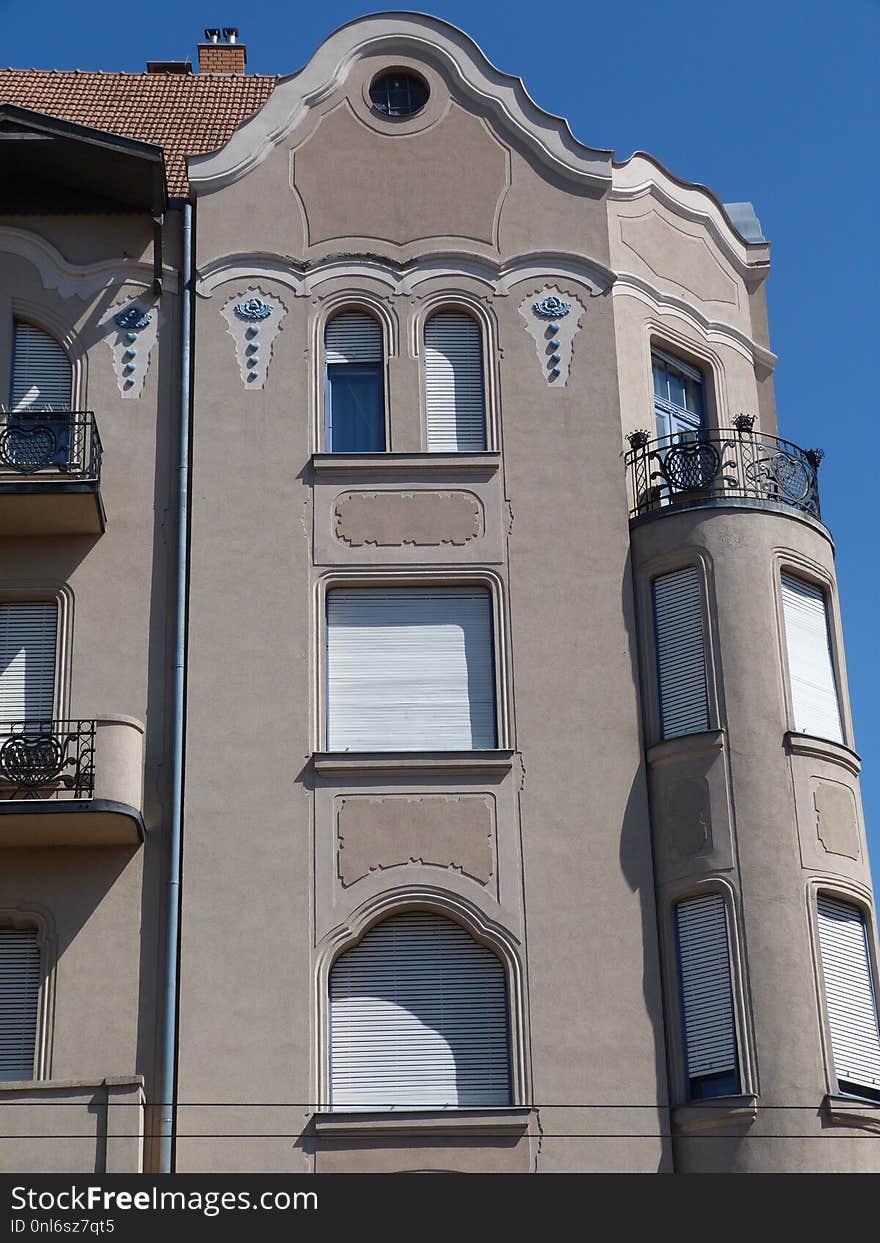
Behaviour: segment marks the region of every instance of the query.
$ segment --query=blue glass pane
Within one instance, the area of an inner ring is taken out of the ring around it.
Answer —
[[[716,1074],[696,1077],[690,1079],[690,1097],[695,1100],[712,1098],[733,1095],[737,1095],[740,1091],[739,1077],[736,1071],[727,1071]]]
[[[332,364],[327,367],[328,385],[327,397],[328,405],[329,449],[334,452],[381,452],[385,450],[385,423],[381,364]]]
[[[660,363],[654,361],[652,369],[653,373],[653,382],[655,395],[668,400],[668,392],[666,380],[666,372]]]

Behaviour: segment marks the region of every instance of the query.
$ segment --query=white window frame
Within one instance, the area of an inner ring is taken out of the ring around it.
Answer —
[[[40,961],[40,980],[38,992],[34,1068],[33,1077],[18,1082],[39,1082],[51,1078],[52,1065],[54,1017],[56,1001],[57,939],[53,919],[47,910],[30,904],[11,906],[3,903],[0,907],[0,926],[17,930],[36,930]],[[7,1086],[11,1081],[0,1081],[0,1087]]]
[[[493,314],[474,296],[461,291],[439,293],[426,299],[411,322],[410,343],[413,356],[418,360],[420,406],[421,451],[428,453],[427,434],[427,400],[424,349],[425,326],[431,317],[445,311],[467,315],[474,319],[481,331],[483,378],[483,396],[485,431],[485,448],[481,450],[448,451],[450,456],[497,452],[501,445],[498,366],[500,354],[498,326]],[[436,454],[442,458],[443,451]]]
[[[54,603],[57,611],[55,662],[55,681],[52,720],[68,720],[70,697],[73,606],[73,594],[66,585],[24,586],[9,584],[0,588],[0,604],[29,603]]]
[[[829,647],[840,722],[841,740],[822,739],[831,745],[852,747],[852,729],[843,658],[843,645],[840,630],[840,618],[836,584],[832,578],[822,573],[814,563],[797,560],[787,552],[775,558],[774,573],[782,691],[787,732],[803,737],[812,737],[796,729],[787,633],[782,590],[782,575],[787,574],[823,592],[824,597]]]

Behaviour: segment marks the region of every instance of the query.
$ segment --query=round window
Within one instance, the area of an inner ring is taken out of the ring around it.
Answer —
[[[427,101],[429,93],[427,83],[421,78],[409,72],[397,71],[380,73],[371,83],[369,94],[373,107],[385,116],[402,117],[410,116],[420,111]]]

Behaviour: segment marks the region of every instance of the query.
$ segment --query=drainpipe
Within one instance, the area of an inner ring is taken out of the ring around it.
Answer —
[[[178,482],[175,624],[173,683],[172,792],[167,890],[166,961],[164,977],[164,998],[159,1085],[160,1121],[159,1172],[173,1172],[173,1157],[178,1006],[184,747],[184,716],[187,602],[190,426],[191,412],[191,335],[194,282],[192,232],[193,205],[186,200],[182,205],[182,253],[180,293],[180,360]]]

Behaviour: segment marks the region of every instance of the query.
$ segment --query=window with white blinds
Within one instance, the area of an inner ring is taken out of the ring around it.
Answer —
[[[365,588],[332,590],[327,596],[327,744],[330,751],[376,751],[463,750],[493,748],[496,744],[496,724],[491,599],[487,588],[433,587],[429,588]]]
[[[326,372],[325,407],[325,447],[331,452],[382,452],[385,446],[384,358],[382,329],[378,321],[368,313],[354,310],[340,312],[328,321],[325,327],[324,344]]]
[[[55,667],[57,616],[57,605],[53,602],[0,602],[0,722],[52,720],[55,694]]]
[[[484,450],[486,446],[486,426],[484,392],[482,329],[471,315],[457,311],[440,311],[426,321],[424,333],[424,352],[427,447],[430,452],[463,452]]]
[[[446,918],[427,912],[408,912],[389,918],[370,929],[358,944],[339,956],[330,974],[330,1060],[331,1104],[334,1109],[410,1109],[499,1107],[511,1104],[507,990],[503,963],[492,951],[476,942],[464,928]]]
[[[696,567],[690,567],[656,578],[652,585],[661,730],[662,739],[708,730],[710,726],[705,645],[700,575]]]
[[[676,919],[686,1062],[691,1098],[698,1099],[739,1093],[740,1089],[726,912],[722,894],[713,893],[679,902],[676,907]]]
[[[855,906],[821,894],[818,900],[818,923],[826,1005],[836,1077],[843,1090],[863,1091],[880,1095],[880,1033],[866,921],[861,911]]]
[[[831,647],[826,596],[822,588],[783,571],[782,576],[782,598],[793,715],[794,731],[843,743],[843,738]]]
[[[0,1081],[31,1080],[34,1076],[40,979],[40,951],[36,929],[17,929],[0,927]]]
[[[72,400],[72,370],[69,358],[59,342],[41,328],[21,320],[15,320],[13,324],[13,346],[10,403],[12,411],[36,411],[51,410],[70,412]]]

